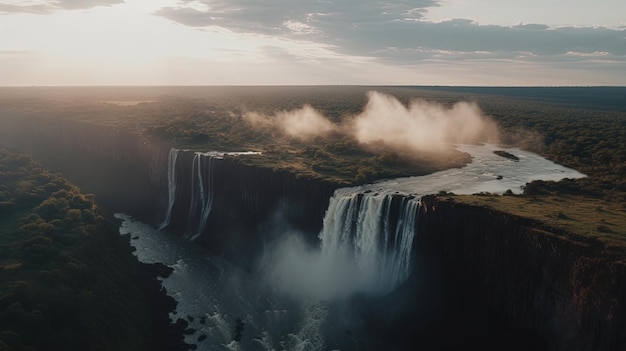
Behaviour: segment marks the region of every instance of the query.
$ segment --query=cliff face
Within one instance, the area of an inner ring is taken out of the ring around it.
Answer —
[[[61,119],[24,116],[15,117],[1,116],[0,121],[0,146],[31,155],[48,169],[61,173],[85,192],[95,194],[99,205],[105,213],[109,214],[113,211],[125,212],[149,223],[154,223],[161,218],[167,197],[167,156],[170,148],[162,145],[144,142],[136,135],[107,127]]]
[[[360,310],[366,310],[366,327],[399,345],[423,345],[437,347],[450,342],[457,346],[471,344],[471,338],[481,338],[473,344],[492,345],[494,349],[617,350],[626,348],[626,264],[623,259],[608,256],[597,242],[579,239],[544,227],[539,223],[494,211],[426,197],[422,202],[414,244],[415,270],[411,277],[395,292]],[[110,129],[74,122],[39,119],[0,120],[0,144],[31,154],[47,167],[60,172],[87,192],[92,192],[105,210],[124,211],[155,226],[164,219],[167,206],[167,163],[168,147],[143,143],[137,136]],[[273,234],[291,230],[304,231],[314,243],[321,229],[323,216],[336,185],[315,180],[299,178],[292,174],[242,165],[236,159],[226,158],[215,163],[213,173],[214,205],[206,223],[206,231],[196,239],[199,244],[243,264],[249,264]],[[181,235],[186,232],[191,192],[191,165],[193,153],[183,154],[179,167],[177,201],[168,230]],[[495,343],[483,342],[493,338]]]
[[[250,264],[256,254],[260,253],[264,244],[272,239],[272,235],[281,235],[286,231],[295,230],[305,233],[312,241],[316,241],[322,226],[322,220],[330,198],[337,185],[333,183],[297,177],[291,173],[249,166],[239,163],[236,157],[220,159],[214,159],[211,168],[210,183],[213,205],[206,222],[205,230],[197,237],[196,242],[243,265]],[[194,189],[192,182],[192,168],[193,152],[181,152],[176,163],[176,205],[172,208],[171,221],[167,231],[183,235],[188,231],[192,193]]]
[[[532,331],[538,333],[545,339],[550,350],[617,350],[626,348],[626,264],[622,258],[607,256],[599,242],[578,238],[543,227],[540,223],[490,210],[427,197],[423,202],[416,244],[416,255],[425,254],[436,259],[442,273],[460,293],[478,297],[488,313],[519,331]]]
[[[108,127],[62,119],[25,116],[15,117],[3,116],[0,120],[0,146],[29,154],[53,171],[60,172],[87,193],[94,193],[99,204],[105,213],[124,212],[157,227],[164,219],[168,203],[168,162],[169,146],[145,142],[136,135]],[[299,178],[290,173],[242,165],[235,157],[215,161],[213,187],[214,205],[206,224],[207,230],[197,239],[197,243],[241,263],[250,263],[251,256],[261,251],[260,247],[271,238],[271,234],[291,230],[303,231],[312,241],[317,240],[328,201],[337,185],[328,182]],[[168,231],[181,235],[186,231],[190,204],[193,152],[183,152],[177,167],[177,199]]]

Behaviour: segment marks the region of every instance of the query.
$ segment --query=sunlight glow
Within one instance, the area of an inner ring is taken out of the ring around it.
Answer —
[[[157,14],[165,8],[193,10],[186,15],[194,17],[196,11],[207,20],[211,2],[170,0],[128,0],[121,2],[101,0],[77,0],[62,2],[54,0],[0,0],[0,85],[79,84],[387,84],[465,85],[504,84],[509,85],[578,84],[623,85],[623,51],[614,35],[594,41],[605,45],[573,46],[553,55],[545,44],[525,44],[542,40],[530,36],[520,48],[509,45],[506,36],[515,34],[507,26],[540,21],[548,17],[533,17],[526,11],[515,12],[519,17],[481,17],[482,9],[499,9],[503,5],[493,0],[478,0],[471,5],[455,0],[442,0],[437,7],[430,7],[414,28],[434,32],[427,37],[442,36],[442,41],[427,40],[416,33],[415,37],[402,34],[397,24],[373,20],[377,32],[341,31],[340,16],[328,16],[322,19],[308,16],[282,18],[263,13],[256,19],[256,7],[243,1],[233,17],[213,22],[199,21],[186,25]],[[466,43],[446,34],[460,30],[445,23],[434,26],[431,21],[469,16],[477,28],[494,39],[491,44],[474,50],[476,40]],[[93,6],[99,2],[112,4],[83,9],[63,9],[62,4]],[[535,4],[530,8],[552,8],[566,0],[556,0],[554,4]],[[478,28],[478,23],[502,25],[506,27]],[[626,6],[613,0],[602,0],[617,8]],[[588,21],[601,21],[601,11],[596,8],[595,18]],[[577,12],[562,21],[578,21]],[[284,6],[297,10],[306,5],[290,4]],[[249,26],[238,25],[239,15]],[[545,11],[536,11],[542,16],[547,16]],[[390,34],[384,33],[390,23]],[[581,60],[595,65],[584,65]]]
[[[11,84],[14,79],[23,79],[27,81],[37,76],[47,76],[37,84],[48,84],[56,79],[74,84],[94,84],[104,81],[107,85],[117,80],[125,84],[132,84],[134,78],[144,84],[176,84],[179,74],[197,84],[223,83],[232,79],[233,75],[247,73],[238,80],[244,84],[246,78],[253,80],[256,75],[267,77],[267,71],[273,71],[277,78],[285,75],[274,69],[258,72],[260,63],[273,64],[275,54],[287,54],[294,49],[312,57],[334,57],[331,52],[316,44],[290,41],[250,34],[238,34],[219,27],[190,28],[153,15],[153,11],[176,2],[166,0],[129,0],[125,3],[79,11],[60,11],[52,15],[18,14],[4,17],[0,28],[4,31],[14,33],[0,45],[0,63],[4,63],[12,57],[21,55],[29,58],[12,66],[29,73],[20,78],[13,74],[0,80],[0,84]],[[254,65],[242,68],[237,65]],[[274,52],[266,48],[276,48]]]

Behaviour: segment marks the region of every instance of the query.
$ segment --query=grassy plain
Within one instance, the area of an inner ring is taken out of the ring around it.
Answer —
[[[579,237],[592,238],[603,244],[606,251],[626,255],[626,207],[622,204],[599,199],[572,195],[529,195],[525,196],[511,195],[506,196],[498,195],[454,195],[441,197],[459,203],[488,208],[516,216],[534,219],[557,231],[564,231]]]

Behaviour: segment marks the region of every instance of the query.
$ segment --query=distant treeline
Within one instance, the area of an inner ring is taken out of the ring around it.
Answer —
[[[599,109],[561,108],[536,102],[508,100],[499,101],[491,96],[481,104],[486,112],[494,118],[507,133],[505,140],[542,155],[558,163],[575,169],[587,175],[587,178],[561,182],[538,182],[527,187],[527,193],[544,192],[578,194],[602,198],[612,201],[626,202],[626,112]]]
[[[294,110],[308,104],[333,121],[340,122],[363,111],[367,103],[367,91],[374,90],[394,96],[405,105],[416,99],[435,101],[447,107],[459,101],[476,102],[484,112],[495,120],[503,132],[503,141],[540,154],[556,162],[583,172],[590,177],[570,182],[539,182],[526,188],[530,192],[571,192],[618,201],[626,201],[626,101],[623,94],[626,88],[599,87],[541,88],[345,86],[301,86],[297,87],[225,87],[119,88],[120,96],[115,96],[115,88],[102,88],[107,96],[99,98],[95,92],[78,97],[62,99],[51,91],[40,92],[39,98],[27,98],[28,94],[2,94],[8,97],[0,105],[0,116],[7,118],[41,117],[74,119],[137,132],[149,142],[163,141],[173,146],[204,150],[249,150],[262,151],[264,155],[245,159],[241,161],[292,171],[305,176],[327,178],[342,184],[355,184],[382,178],[423,174],[446,168],[461,166],[469,161],[466,155],[453,153],[444,157],[423,153],[409,156],[383,147],[366,148],[344,135],[333,134],[305,141],[287,136],[274,129],[252,126],[243,116],[250,111],[271,115],[279,111]],[[118,105],[104,100],[122,100],[126,95],[138,100],[156,100],[133,105]],[[52,95],[55,99],[43,99]]]
[[[531,102],[538,102],[555,107],[564,108],[571,108],[591,110],[616,111],[626,112],[626,87],[594,86],[573,86],[571,87],[428,87],[427,89],[436,91],[488,95],[520,100],[525,100]],[[416,87],[422,89],[424,87]]]

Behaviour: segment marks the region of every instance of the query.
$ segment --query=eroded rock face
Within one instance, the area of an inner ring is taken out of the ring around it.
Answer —
[[[422,200],[414,246],[415,269],[411,278],[396,291],[366,308],[370,300],[356,301],[369,314],[363,318],[373,331],[399,345],[416,345],[423,338],[425,346],[442,345],[453,341],[460,345],[472,338],[484,340],[491,338],[494,342],[474,343],[495,349],[620,350],[626,347],[626,262],[606,254],[598,242],[574,237],[529,220],[490,210],[426,197]],[[2,145],[31,154],[48,168],[62,173],[86,192],[93,192],[103,208],[126,212],[156,226],[164,219],[167,203],[167,158],[169,147],[145,144],[137,136],[76,122],[33,119],[0,125]],[[223,159],[214,168],[214,206],[207,221],[207,231],[195,239],[197,243],[245,265],[275,233],[290,230],[304,231],[315,242],[330,198],[337,185],[316,180],[298,178],[292,174],[243,165],[232,159]],[[184,234],[188,218],[191,175],[180,177],[180,204],[172,215],[171,233]],[[192,157],[185,157],[181,166],[192,161]]]
[[[537,222],[482,208],[428,198],[422,208],[416,244],[416,256],[425,251],[440,264],[442,273],[461,296],[467,294],[478,298],[490,314],[518,330],[531,332],[544,338],[550,350],[622,350],[626,345],[626,264],[619,258],[605,254],[600,243],[591,239],[577,238],[567,233],[548,228]]]
[[[0,147],[7,147],[30,154],[52,171],[60,172],[87,193],[93,193],[104,212],[125,212],[147,223],[157,226],[163,222],[168,204],[168,155],[171,148],[163,144],[143,142],[137,135],[102,126],[55,118],[5,118],[0,120]],[[223,159],[215,163],[214,191],[214,207],[209,215],[203,235],[198,236],[196,242],[227,257],[239,256],[250,262],[250,257],[271,233],[290,230],[302,231],[312,240],[317,240],[328,201],[337,185],[327,182],[297,177],[287,172],[242,165],[234,159]],[[191,180],[193,152],[184,152],[178,165],[179,170],[177,200],[171,224],[166,230],[183,235],[187,229],[191,191]]]
[[[259,254],[264,243],[270,241],[274,235],[284,234],[288,231],[300,231],[313,241],[317,239],[329,199],[337,186],[333,183],[297,177],[291,173],[243,165],[234,158],[215,159],[210,169],[210,190],[213,204],[206,220],[205,229],[198,233],[198,209],[190,211],[193,206],[192,198],[199,198],[197,184],[192,184],[192,171],[193,151],[178,154],[175,202],[167,230],[180,235],[186,235],[201,245],[226,257],[231,258],[244,266],[250,263],[255,255]]]
[[[81,122],[55,118],[21,117],[6,117],[0,119],[0,146],[30,154],[35,159],[54,172],[59,172],[87,193],[95,193],[98,204],[105,213],[112,215],[112,211],[125,212],[149,223],[156,223],[162,216],[161,212],[167,199],[167,160],[169,147],[161,144],[142,141],[137,135],[118,130],[112,127],[105,127]]]

